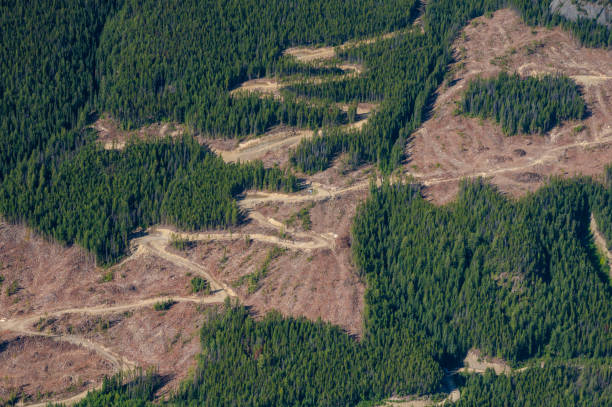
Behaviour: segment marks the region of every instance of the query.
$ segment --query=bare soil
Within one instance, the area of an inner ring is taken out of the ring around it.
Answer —
[[[296,146],[302,139],[312,137],[313,131],[284,126],[277,126],[261,137],[252,138],[240,143],[211,140],[207,142],[214,152],[218,154],[227,162],[262,160],[265,166],[271,167],[275,165],[284,166],[289,160],[288,150]]]
[[[58,343],[49,338],[39,337],[32,337],[0,332],[0,402],[8,400],[10,396],[15,395],[21,400],[27,400],[33,402],[43,399],[60,399],[77,392],[81,392],[94,386],[106,375],[112,374],[113,370],[111,364],[92,351],[79,346],[64,342]]]
[[[500,359],[483,356],[478,349],[470,349],[468,352],[463,362],[463,367],[459,371],[478,373],[483,373],[488,369],[493,369],[497,375],[504,374],[509,374],[512,370],[506,362]]]
[[[304,62],[313,62],[319,60],[331,59],[335,57],[336,53],[334,47],[294,47],[286,50],[284,52],[285,55],[290,55],[294,57],[299,61]]]
[[[275,262],[275,268],[264,281],[263,288],[245,300],[257,310],[263,312],[273,309],[279,310],[286,315],[303,316],[313,320],[318,318],[338,325],[350,333],[360,336],[362,331],[364,283],[359,278],[352,262],[350,247],[351,243],[350,229],[357,205],[366,195],[366,191],[358,191],[351,194],[316,203],[310,210],[313,232],[324,234],[332,230],[335,241],[334,248],[314,251],[310,253],[304,252],[288,253]],[[258,207],[259,212],[267,216],[272,216],[282,222],[287,220],[302,207],[311,207],[308,203],[300,205],[274,204]]]
[[[133,361],[140,367],[156,369],[165,381],[165,386],[161,393],[165,394],[180,383],[196,363],[195,355],[200,352],[199,331],[204,319],[203,306],[193,303],[182,302],[174,304],[168,311],[155,311],[152,306],[125,312],[100,316],[86,316],[75,314],[65,315],[51,323],[47,329],[64,334],[75,332],[87,339],[101,344]]]
[[[106,114],[90,126],[98,132],[98,142],[106,149],[122,149],[130,138],[133,137],[143,140],[149,140],[168,137],[180,137],[186,130],[186,126],[176,123],[155,123],[132,131],[128,130],[123,130],[118,122]]]
[[[245,92],[257,92],[265,94],[273,95],[276,97],[280,97],[280,93],[279,93],[281,86],[277,80],[272,78],[257,78],[259,79],[254,79],[243,82],[240,86],[230,92],[230,93]]]
[[[0,225],[0,273],[5,279],[0,296],[0,318],[9,318],[77,307],[119,304],[160,295],[188,295],[190,279],[185,272],[169,262],[151,255],[131,258],[110,269],[99,268],[90,254],[76,246],[65,248],[57,244],[49,242],[24,227],[4,223]],[[9,296],[6,289],[15,280],[19,288],[15,294]]]
[[[428,186],[426,193],[434,202],[443,203],[455,198],[459,179],[466,177],[478,176],[489,177],[503,191],[516,195],[537,189],[549,176],[600,175],[605,167],[612,159],[612,51],[582,48],[565,32],[560,29],[531,28],[523,24],[519,16],[511,10],[502,10],[495,13],[492,18],[480,17],[465,28],[453,46],[457,61],[451,66],[455,77],[440,88],[430,118],[417,132],[407,148],[408,161],[405,171]],[[580,84],[590,111],[590,116],[580,122],[568,122],[543,135],[529,135],[505,136],[499,126],[491,121],[454,115],[455,102],[460,100],[469,80],[478,76],[487,77],[496,75],[503,70],[528,75],[559,72],[572,77]]]
[[[206,302],[208,298],[191,298],[190,285],[191,271],[147,252],[140,252],[109,270],[98,268],[90,255],[78,247],[68,248],[49,242],[22,226],[2,223],[0,227],[0,273],[4,278],[0,294],[0,344],[0,361],[0,377],[6,378],[5,382],[0,382],[0,397],[4,397],[17,388],[26,397],[32,397],[28,402],[84,395],[83,391],[97,386],[104,375],[115,373],[122,366],[158,366],[160,373],[166,376],[167,383],[162,392],[171,390],[189,370],[187,363],[194,363],[193,355],[200,349],[197,338],[198,326],[202,318],[200,301]],[[161,295],[184,299],[165,313],[152,312],[151,299]],[[9,296],[8,289],[15,280],[19,290]],[[176,337],[177,345],[162,347],[163,343],[170,343]],[[213,302],[222,302],[224,297],[212,297]],[[64,329],[56,329],[64,322]]]
[[[351,195],[335,197],[315,204],[310,210],[312,230],[304,230],[297,220],[295,225],[288,226],[284,223],[302,207],[311,205],[307,202],[301,204],[277,202],[253,205],[248,223],[232,232],[234,239],[227,241],[200,242],[193,248],[180,254],[201,265],[215,279],[223,281],[233,289],[245,304],[251,306],[254,314],[261,317],[271,310],[276,310],[287,316],[304,316],[313,320],[320,319],[336,324],[352,334],[360,336],[362,331],[363,295],[365,287],[358,277],[351,260],[350,247],[350,228],[357,204],[366,194],[366,190],[358,190]],[[286,249],[272,261],[255,291],[250,291],[245,278],[261,269],[267,255],[276,246]],[[258,235],[274,237],[282,235],[291,242],[320,242],[323,247],[309,249],[310,245],[299,247],[280,244],[267,239],[254,239]],[[199,235],[215,237],[215,232],[203,232]]]

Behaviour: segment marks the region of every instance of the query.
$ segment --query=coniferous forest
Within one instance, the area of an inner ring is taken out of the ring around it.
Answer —
[[[478,79],[471,81],[458,107],[458,112],[484,118],[492,118],[501,125],[505,134],[512,135],[519,133],[545,133],[566,120],[577,120],[582,119],[586,111],[586,105],[575,82],[567,77],[547,75],[538,78],[530,77],[522,79],[517,73],[510,75],[502,72],[498,77],[490,79]]]
[[[226,164],[189,134],[181,138],[129,142],[122,151],[103,150],[88,127],[101,113],[108,113],[128,129],[159,121],[185,122],[196,134],[238,138],[262,133],[277,123],[322,130],[319,135],[303,142],[292,152],[291,164],[305,174],[323,170],[341,153],[347,153],[352,164],[374,163],[387,174],[401,162],[406,141],[424,119],[452,60],[451,42],[469,20],[502,7],[515,7],[530,25],[562,26],[588,47],[612,47],[611,29],[584,19],[572,22],[550,13],[550,1],[514,0],[427,0],[420,30],[411,27],[422,4],[417,0],[278,0],[182,1],[119,0],[7,1],[0,3],[2,66],[0,85],[0,214],[9,221],[21,222],[64,244],[79,244],[94,253],[101,264],[112,264],[124,255],[132,232],[163,221],[185,229],[232,226],[241,221],[235,197],[247,188],[294,191],[299,184],[291,169],[265,168],[261,162]],[[526,370],[507,376],[462,376],[460,405],[611,405],[612,287],[588,229],[591,212],[608,242],[612,242],[612,168],[603,184],[587,178],[550,181],[546,187],[515,202],[481,180],[465,181],[454,203],[439,208],[424,200],[417,185],[375,186],[355,217],[352,233],[353,260],[366,284],[364,334],[358,341],[329,324],[271,314],[256,322],[241,305],[229,304],[209,314],[201,332],[202,351],[194,372],[166,402],[171,405],[246,406],[370,406],[390,396],[438,393],[445,375],[473,346]],[[585,107],[574,84],[561,76],[529,80],[503,75],[492,81],[473,82],[464,110],[496,118],[508,133],[546,131],[561,121],[584,116]],[[348,40],[368,38],[393,31],[398,35],[341,49],[339,58],[365,67],[362,75],[342,75],[334,69],[305,67],[282,53],[287,47],[303,45],[337,45]],[[150,403],[161,378],[147,373],[126,384],[123,377],[107,378],[102,389],[91,393],[79,406],[143,406]],[[246,79],[297,74],[307,78],[288,85],[281,98],[230,92]],[[378,102],[375,113],[361,130],[344,130],[336,126],[347,121],[337,104],[358,102]],[[532,98],[547,98],[545,108],[534,113]],[[503,107],[511,97],[523,97],[521,106]],[[323,80],[306,80],[315,73]]]
[[[444,376],[443,367],[455,366],[470,347],[477,347],[489,355],[502,357],[520,370],[508,375],[467,375],[457,377],[462,393],[459,405],[478,406],[488,399],[501,406],[546,405],[608,405],[612,402],[610,362],[612,351],[612,301],[610,281],[605,266],[600,262],[589,231],[590,214],[605,216],[602,205],[610,200],[612,189],[587,179],[552,180],[545,188],[514,202],[480,180],[464,183],[456,201],[444,207],[436,207],[422,198],[416,185],[372,187],[370,198],[362,205],[355,219],[353,253],[367,283],[364,337],[358,342],[328,324],[270,314],[256,323],[244,308],[227,303],[222,311],[211,312],[201,332],[202,350],[195,373],[167,403],[171,405],[323,406],[354,405],[367,400],[380,400],[390,395],[436,393]],[[96,406],[121,396],[121,390],[94,393],[80,405]]]

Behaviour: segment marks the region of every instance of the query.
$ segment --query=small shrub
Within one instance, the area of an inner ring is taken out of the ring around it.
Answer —
[[[103,283],[109,282],[114,280],[114,272],[111,270],[110,270],[103,274],[101,281]]]
[[[586,130],[586,126],[583,124],[579,124],[581,125],[578,125],[572,129],[572,133],[574,136]]]
[[[186,250],[192,247],[193,246],[193,242],[176,234],[172,234],[171,237],[171,242],[170,242],[172,247],[178,250]]]
[[[210,286],[208,281],[200,277],[193,277],[190,282],[191,286],[192,293],[199,293],[201,292],[207,295],[210,294]]]
[[[165,311],[170,309],[177,302],[172,299],[168,299],[168,300],[161,301],[154,304],[154,310],[157,311]]]
[[[310,209],[314,208],[314,203],[313,203],[308,206],[303,208],[298,212],[297,217],[301,220],[302,224],[302,228],[305,230],[310,230],[312,225],[311,219],[310,216]]]
[[[248,286],[247,290],[250,295],[259,289],[259,283],[266,275],[269,270],[269,267],[272,261],[278,257],[287,250],[276,246],[270,250],[267,255],[260,267],[254,272],[247,275],[243,276],[238,280],[237,285],[240,286],[246,282],[247,282]]]
[[[17,281],[18,280],[15,280],[7,287],[6,292],[8,296],[12,296],[16,294],[21,289]]]

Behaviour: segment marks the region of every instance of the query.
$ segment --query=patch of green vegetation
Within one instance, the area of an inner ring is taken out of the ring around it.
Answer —
[[[112,270],[107,270],[102,276],[100,281],[103,283],[109,282],[114,280],[114,271]]]
[[[179,234],[172,233],[171,236],[170,243],[173,248],[183,251],[192,248],[195,244],[196,243]]]
[[[246,283],[248,284],[247,290],[249,294],[256,292],[259,288],[259,283],[267,274],[272,261],[282,255],[286,250],[286,249],[276,246],[270,249],[261,265],[253,272],[243,276],[237,281],[236,286],[241,286]]]
[[[6,293],[8,297],[12,296],[16,294],[20,291],[21,288],[17,280],[13,280],[13,281],[6,289]]]
[[[543,49],[545,45],[543,41],[539,40],[535,40],[524,46],[525,52],[525,54],[528,56],[535,54],[538,50]]]
[[[403,326],[410,326],[434,342],[435,359],[458,360],[473,346],[488,355],[500,357],[512,364],[535,357],[547,356],[558,359],[577,357],[602,357],[612,355],[612,343],[605,327],[612,325],[612,306],[608,282],[601,272],[600,260],[594,253],[589,229],[591,212],[599,213],[606,202],[610,202],[610,193],[600,184],[586,178],[569,181],[555,180],[535,193],[516,201],[507,198],[481,179],[463,183],[455,201],[443,207],[437,207],[423,199],[417,186],[385,186],[371,191],[371,197],[355,216],[352,249],[358,266],[371,289],[366,293],[366,328],[371,335],[396,332]],[[494,275],[517,276],[513,284],[498,284]]]
[[[205,279],[201,278],[203,277],[195,276],[197,277],[192,278],[190,282],[191,288],[192,293],[202,293],[206,295],[209,295],[211,291],[209,282]]]
[[[108,330],[111,326],[111,322],[107,319],[103,318],[99,318],[97,324],[97,329],[100,331],[104,332]]]
[[[155,311],[166,311],[170,309],[177,302],[172,299],[167,299],[167,300],[156,302],[153,307]]]
[[[292,237],[291,236],[285,229],[286,228],[280,228],[278,232],[278,237],[283,240],[288,240]]]
[[[572,135],[575,136],[584,131],[587,129],[586,125],[582,124],[579,124],[572,129]]]
[[[289,227],[293,226],[297,220],[300,220],[302,229],[307,231],[311,229],[312,224],[310,216],[310,211],[315,205],[314,201],[306,206],[302,208],[297,212],[292,214],[284,223]]]
[[[539,77],[522,78],[517,74],[509,75],[503,71],[498,77],[489,79],[476,79],[470,82],[458,106],[458,112],[483,119],[491,118],[500,124],[505,134],[512,135],[519,133],[531,134],[536,133],[545,133],[566,120],[582,119],[586,112],[586,104],[576,83],[568,77],[559,75],[546,75]]]
[[[227,248],[224,247],[222,256],[219,261],[219,267],[221,270],[225,268],[226,265],[229,260],[229,257],[227,253]]]

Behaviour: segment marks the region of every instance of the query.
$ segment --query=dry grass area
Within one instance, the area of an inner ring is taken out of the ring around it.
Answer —
[[[298,61],[305,62],[314,62],[320,60],[332,59],[332,58],[336,57],[335,47],[294,47],[286,49],[283,54],[288,55],[295,57]]]
[[[502,359],[484,357],[478,349],[470,349],[468,352],[463,362],[463,367],[459,371],[478,373],[483,373],[488,369],[493,369],[497,375],[502,374],[509,374],[512,370],[508,364]]]
[[[455,196],[459,178],[475,176],[489,177],[504,191],[517,195],[537,189],[550,175],[600,175],[605,165],[612,161],[612,79],[612,51],[582,48],[565,32],[560,29],[531,28],[523,24],[519,16],[511,10],[502,10],[495,13],[492,18],[480,17],[467,26],[454,44],[454,48],[457,62],[452,65],[454,75],[453,82],[444,84],[440,89],[429,120],[420,128],[406,149],[410,159],[406,166],[407,172],[428,185],[427,193],[434,202],[446,203]],[[544,135],[522,135],[506,137],[498,125],[489,121],[454,115],[455,102],[459,100],[469,80],[478,76],[488,77],[496,75],[503,70],[528,75],[559,72],[572,77],[581,85],[591,115],[581,122],[568,122]]]
[[[310,63],[323,60],[327,60],[335,58],[337,55],[335,47],[327,46],[311,47],[313,46],[302,46],[298,47],[287,48],[283,53],[285,55],[289,55],[295,57],[299,62]],[[356,41],[352,40],[338,46],[339,49],[355,46],[370,44],[381,39],[385,39],[392,38],[402,32],[400,31],[395,31],[374,37]]]
[[[214,152],[222,157],[225,162],[262,160],[266,166],[278,165],[282,166],[286,164],[289,158],[288,151],[291,148],[296,146],[302,139],[312,137],[313,131],[284,126],[276,126],[264,135],[260,137],[252,138],[240,143],[235,142],[231,143],[227,140],[208,140],[207,143]]]

